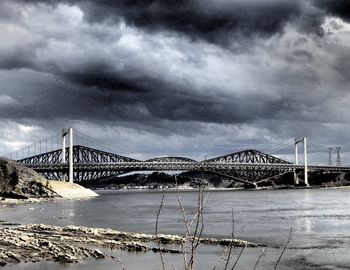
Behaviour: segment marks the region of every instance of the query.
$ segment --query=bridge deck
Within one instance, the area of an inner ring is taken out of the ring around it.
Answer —
[[[271,170],[275,171],[282,170],[304,170],[304,165],[269,163],[243,163],[221,162],[110,162],[108,163],[74,163],[74,171],[102,171],[111,170],[116,171],[123,170],[146,171],[196,171],[225,170],[229,170],[233,169],[238,170]],[[41,164],[26,164],[24,165],[39,172],[44,171],[63,171],[68,170],[68,163],[47,164],[43,163]],[[308,165],[308,170],[311,171],[317,171],[316,170],[332,172],[350,171],[350,167],[346,166],[335,166],[313,165]]]

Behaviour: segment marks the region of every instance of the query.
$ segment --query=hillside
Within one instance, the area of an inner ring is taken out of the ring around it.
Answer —
[[[209,172],[193,172],[189,171],[178,174],[175,181],[174,175],[167,174],[163,172],[155,172],[148,174],[136,174],[120,176],[121,177],[113,176],[105,179],[86,181],[80,183],[86,187],[96,189],[116,189],[142,187],[152,188],[167,187],[175,187],[176,183],[181,186],[197,187],[199,183],[211,188],[252,188],[252,186],[245,185],[241,183],[236,182],[229,178],[224,176]],[[309,172],[309,182],[312,187],[326,187],[345,186],[350,185],[350,173],[335,173],[313,172]],[[294,177],[293,172],[281,175],[278,175],[263,182],[259,183],[259,187],[269,187],[273,188],[294,187]],[[299,176],[300,180],[300,187],[304,186],[303,181],[303,175],[302,172]]]
[[[58,197],[58,194],[47,187],[48,181],[37,173],[36,172],[8,159],[0,158],[0,196],[4,198],[24,199],[33,198],[43,198]]]
[[[96,189],[101,188],[114,189],[118,189],[126,187],[131,187],[129,188],[140,186],[152,188],[157,188],[165,186],[168,187],[175,187],[176,183],[181,186],[183,185],[186,186],[197,187],[199,183],[203,184],[209,187],[224,188],[234,188],[232,187],[240,188],[244,186],[243,184],[239,183],[235,183],[231,180],[225,177],[216,175],[216,174],[208,172],[184,172],[176,176],[176,180],[174,175],[167,174],[163,172],[154,172],[149,174],[136,174],[121,176],[119,177],[113,176],[109,178],[99,180],[85,181],[80,183],[86,187]]]
[[[71,183],[60,181],[52,181],[46,179],[34,171],[8,159],[0,158],[0,197],[5,198],[18,199],[41,198],[57,198],[55,197],[70,199],[76,199],[94,197],[99,196],[96,193],[75,183]]]

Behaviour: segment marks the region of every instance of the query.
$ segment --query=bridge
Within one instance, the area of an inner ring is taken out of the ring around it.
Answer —
[[[297,139],[293,140],[295,159],[293,163],[277,157],[257,150],[251,149],[236,152],[200,161],[185,157],[159,157],[145,160],[141,160],[81,145],[73,145],[73,129],[71,128],[62,132],[61,139],[62,144],[60,148],[53,150],[28,156],[24,158],[17,159],[17,162],[36,171],[51,180],[67,180],[77,182],[102,179],[136,171],[182,171],[211,172],[251,186],[256,186],[263,182],[283,174],[294,172],[294,183],[299,185],[300,175],[305,185],[309,186],[308,179],[308,172],[350,172],[350,167],[337,165],[316,165],[308,164],[307,147],[307,142],[306,138]],[[298,144],[303,144],[303,164],[299,164]],[[66,138],[69,134],[69,146],[66,148]]]

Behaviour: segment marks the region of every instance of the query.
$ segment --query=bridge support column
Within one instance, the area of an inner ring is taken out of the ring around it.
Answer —
[[[309,186],[308,179],[308,168],[307,151],[307,141],[306,137],[303,138],[304,150],[304,181],[306,186]]]
[[[295,165],[298,165],[298,141],[299,140],[295,139]],[[296,169],[294,169],[294,183],[295,185],[299,185],[299,180]]]
[[[307,141],[306,137],[304,137],[300,139],[295,139],[295,165],[298,165],[298,143],[303,143],[304,153],[304,182],[306,186],[309,186],[308,179],[308,167],[307,148]],[[294,182],[295,184],[299,184],[299,180],[295,169],[294,172]]]
[[[62,132],[62,163],[65,164],[66,162],[66,136],[68,133],[66,129],[63,129]],[[66,181],[66,173],[63,173],[63,179],[61,180]]]
[[[69,182],[72,183],[73,183],[73,129],[71,128],[69,128],[70,141],[69,152]]]

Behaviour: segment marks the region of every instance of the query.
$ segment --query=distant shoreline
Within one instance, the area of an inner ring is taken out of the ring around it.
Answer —
[[[345,189],[350,188],[350,185],[342,185],[340,186],[300,186],[292,187],[294,186],[289,186],[261,187],[248,189],[246,188],[236,188],[214,187],[205,187],[205,191],[251,191],[274,190],[292,190],[309,189],[307,190],[314,189]],[[92,190],[97,191],[118,191],[122,192],[135,191],[147,191],[151,192],[153,191],[158,192],[164,190],[161,188],[149,188],[145,186],[141,188],[131,188],[133,187],[125,188],[119,188],[121,189],[113,188],[91,188]],[[178,191],[183,192],[190,192],[197,191],[199,188],[191,187],[181,187],[179,188],[172,187],[168,188],[163,188],[167,192],[174,192]]]

